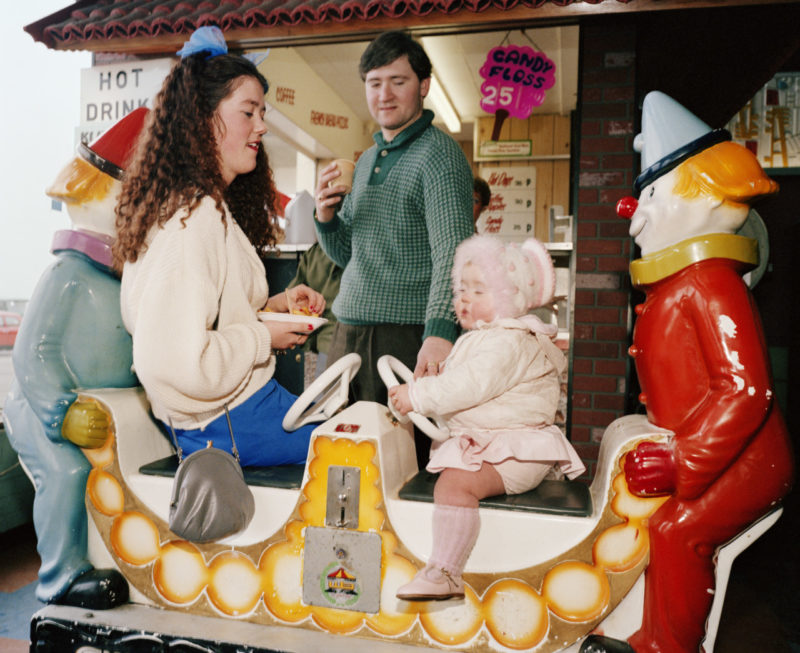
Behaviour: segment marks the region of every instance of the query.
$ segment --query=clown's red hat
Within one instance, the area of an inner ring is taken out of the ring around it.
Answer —
[[[90,145],[83,143],[79,146],[79,154],[90,163],[102,171],[121,181],[125,169],[131,158],[149,110],[145,107],[139,107],[124,117],[100,136],[95,142]]]

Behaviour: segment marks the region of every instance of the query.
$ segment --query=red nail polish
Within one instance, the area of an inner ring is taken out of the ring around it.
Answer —
[[[313,330],[313,325],[309,325],[311,324],[307,325],[307,329],[309,330]]]

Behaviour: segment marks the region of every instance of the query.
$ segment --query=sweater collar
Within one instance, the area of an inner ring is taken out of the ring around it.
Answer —
[[[688,239],[633,261],[630,266],[631,283],[636,287],[652,284],[665,278],[695,263],[705,260],[715,258],[729,259],[744,264],[748,270],[758,265],[758,244],[756,240],[733,234],[708,234]]]
[[[390,141],[386,141],[381,131],[376,132],[372,137],[380,149],[394,149],[407,145],[418,137],[432,122],[434,115],[432,111],[424,109],[422,115],[413,123],[404,129]]]

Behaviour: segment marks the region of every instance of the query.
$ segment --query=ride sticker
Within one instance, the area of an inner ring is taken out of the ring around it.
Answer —
[[[481,108],[488,113],[496,113],[501,110],[516,118],[527,119],[535,108],[544,102],[545,92],[555,84],[555,64],[542,52],[535,51],[529,46],[508,45],[496,47],[489,51],[485,61],[479,72],[485,80],[481,86],[482,99],[480,103]]]
[[[353,605],[359,598],[361,592],[357,577],[354,572],[341,565],[339,561],[335,561],[326,567],[320,578],[320,590],[333,607],[348,607]]]

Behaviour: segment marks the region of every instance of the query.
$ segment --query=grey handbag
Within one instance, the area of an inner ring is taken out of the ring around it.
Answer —
[[[195,451],[185,458],[170,423],[173,441],[177,451],[179,463],[174,479],[169,512],[169,527],[173,533],[191,542],[205,542],[225,537],[245,529],[252,519],[255,509],[254,496],[244,480],[227,406],[225,412],[231,436],[233,455],[223,450],[212,447],[210,442],[207,448]]]

